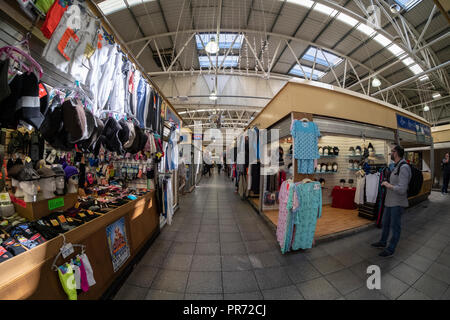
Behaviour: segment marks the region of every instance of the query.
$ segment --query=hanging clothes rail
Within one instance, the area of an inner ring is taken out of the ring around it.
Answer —
[[[175,109],[156,84],[148,75],[143,67],[139,62],[115,29],[106,17],[99,8],[97,4],[91,0],[85,1],[88,6],[94,13],[97,17],[101,17],[100,19],[103,24],[103,28],[109,33],[114,35],[116,43],[120,45],[122,51],[128,58],[131,61],[140,69],[141,73],[149,82],[149,83],[157,92],[163,99],[167,105],[171,110],[180,120],[182,122],[182,118]]]

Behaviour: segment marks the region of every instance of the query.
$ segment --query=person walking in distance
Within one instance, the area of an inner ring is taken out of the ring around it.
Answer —
[[[444,194],[448,194],[448,186],[450,179],[450,167],[449,152],[447,152],[444,157],[441,164],[442,167],[443,181],[441,193],[444,195]]]
[[[412,176],[411,169],[404,158],[404,149],[397,145],[391,151],[391,158],[394,162],[395,166],[390,175],[389,182],[387,181],[382,182],[382,186],[386,187],[387,191],[386,192],[384,214],[382,224],[382,235],[380,241],[372,244],[373,247],[385,249],[378,255],[382,257],[389,257],[393,256],[401,234],[401,217],[406,207],[408,207],[408,198],[407,193],[410,180]],[[390,231],[392,229],[392,235],[388,247],[386,247]]]

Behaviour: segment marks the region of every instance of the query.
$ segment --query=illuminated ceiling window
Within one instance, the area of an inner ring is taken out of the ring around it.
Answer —
[[[403,9],[407,11],[411,9],[423,0],[394,0],[397,4],[401,6]]]
[[[126,8],[126,4],[124,0],[106,0],[98,4],[99,7],[102,12],[106,15],[108,15]],[[153,1],[155,0],[127,0],[129,6],[131,7],[144,3]]]
[[[287,0],[287,2],[295,3],[296,4],[307,7],[308,8],[310,8],[314,3],[313,1],[309,0]]]
[[[329,63],[330,63],[332,67],[333,67],[339,64],[342,60],[342,59],[335,55],[324,50],[321,51],[314,47],[309,47],[309,48],[305,54],[303,55],[302,59],[314,62],[314,58],[316,55],[316,64],[318,64],[322,65],[326,67],[329,67]]]
[[[300,68],[298,64],[296,64],[290,71],[289,73],[296,76],[305,78],[309,79],[311,75],[312,70],[313,69],[302,64],[302,69]],[[320,71],[315,69],[313,73],[312,78],[314,80],[318,80],[323,76],[325,75],[325,72]],[[305,76],[303,72],[304,71],[306,74],[306,78]]]
[[[242,45],[243,39],[243,35],[234,33],[223,33],[219,34],[219,49],[226,49],[230,48],[237,34],[237,38],[233,45],[232,49],[240,49]],[[216,38],[216,34],[214,33],[201,33],[203,34],[198,34],[195,36],[196,40],[197,49],[199,50],[203,50],[204,49],[202,43],[206,46],[206,45],[212,38]]]
[[[213,65],[211,65],[208,56],[202,56],[204,55],[200,56],[199,57],[199,63],[201,68],[207,68],[211,67],[212,68],[216,63],[216,56],[214,55],[210,56]],[[227,68],[228,67],[232,67],[234,68],[238,66],[239,59],[239,55],[228,55],[225,59],[224,64],[223,62],[223,67]],[[218,58],[218,66],[220,66],[225,56],[223,55],[219,55]]]

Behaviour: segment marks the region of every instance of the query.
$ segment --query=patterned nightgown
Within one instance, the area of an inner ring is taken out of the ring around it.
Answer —
[[[277,233],[277,239],[283,252],[285,246],[285,242],[287,222],[288,212],[287,205],[289,197],[290,192],[289,192],[294,184],[292,182],[284,181],[280,187],[279,196],[279,210],[277,228],[276,235]],[[293,202],[294,207],[298,207],[297,199],[291,195],[291,198],[293,198],[294,204]]]
[[[300,183],[295,187],[296,195],[298,199],[299,206],[292,214],[296,230],[292,247],[293,250],[312,248],[312,245],[316,228],[317,219],[321,217],[322,209],[322,195],[321,184],[318,182],[310,182],[304,184]]]
[[[320,137],[320,133],[319,129],[315,123],[311,121],[305,122],[298,120],[294,120],[291,129],[291,133],[294,140],[294,158],[298,160],[298,173],[309,174],[314,173],[314,160],[320,158],[320,155],[318,151],[318,138]]]

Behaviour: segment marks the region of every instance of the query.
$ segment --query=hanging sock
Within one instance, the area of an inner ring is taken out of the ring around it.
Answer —
[[[81,261],[82,261],[85,269],[88,283],[89,286],[92,286],[96,284],[96,282],[94,278],[93,270],[89,260],[86,254],[84,253],[79,256]]]
[[[79,289],[81,289],[81,276],[80,267],[74,263],[72,263],[71,266],[74,272],[76,287],[77,291]]]
[[[65,264],[65,265],[58,267],[58,275],[63,288],[69,299],[70,300],[77,300],[77,295],[75,278],[74,273],[72,268],[69,264]]]
[[[80,261],[80,269],[81,283],[81,288],[83,292],[87,292],[89,289],[89,285],[87,279],[86,271],[82,260],[77,257],[78,261]]]

